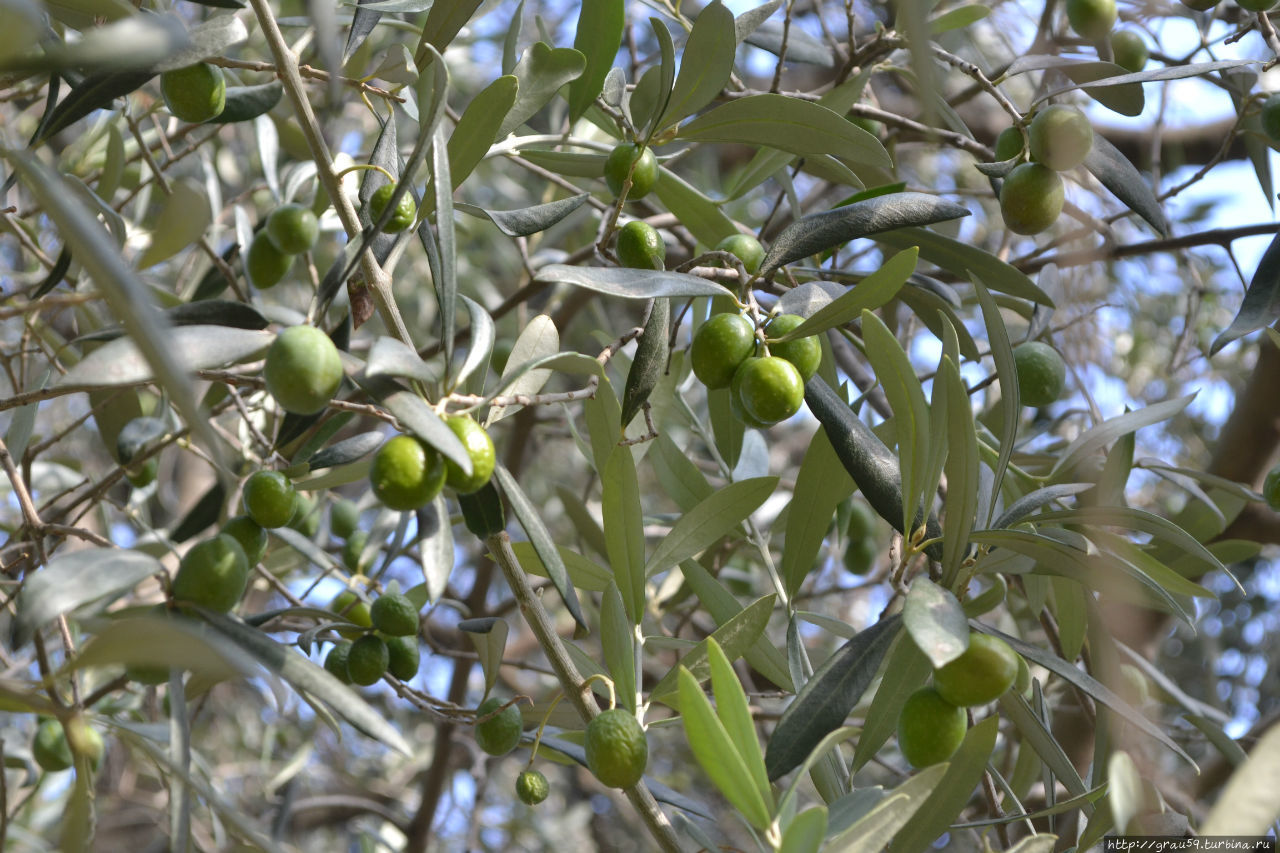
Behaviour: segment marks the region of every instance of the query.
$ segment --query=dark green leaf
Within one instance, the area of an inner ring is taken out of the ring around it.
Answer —
[[[902,501],[901,475],[896,456],[890,452],[870,428],[857,417],[847,403],[820,377],[816,376],[806,384],[805,398],[810,411],[824,427],[841,462],[877,513],[901,532],[904,517]],[[926,521],[926,538],[937,539],[942,535],[936,519],[931,513]],[[935,544],[926,549],[932,559],[941,559],[942,548]],[[923,519],[918,513],[914,525],[919,526]]]
[[[839,728],[874,678],[884,656],[900,627],[901,618],[895,614],[865,629],[838,649],[813,675],[783,714],[768,743],[765,760],[770,780],[775,780],[798,766],[827,734]]]
[[[796,476],[796,484],[786,517],[782,558],[779,568],[789,595],[794,595],[814,566],[838,504],[853,493],[855,486],[848,474],[844,471],[824,430],[820,428],[809,443]]]
[[[1230,343],[1260,328],[1270,325],[1280,318],[1280,235],[1276,235],[1260,260],[1236,315],[1230,325],[1215,338],[1210,347],[1209,354],[1214,355]]]
[[[528,236],[545,230],[556,224],[575,211],[590,197],[590,193],[582,193],[568,198],[516,210],[493,210],[462,203],[455,203],[455,209],[471,215],[486,218],[499,228],[504,234],[514,237]]]
[[[177,305],[163,312],[166,321],[173,326],[206,325],[255,330],[261,330],[267,327],[268,321],[257,309],[245,303],[232,300],[217,300],[209,299]],[[125,334],[125,330],[120,325],[113,325],[80,337],[77,341],[102,340],[113,340]]]
[[[570,84],[568,96],[570,122],[576,122],[583,115],[602,90],[606,77],[612,68],[622,40],[625,21],[625,0],[595,0],[581,4],[573,47],[586,57],[583,72]]]
[[[498,78],[473,97],[462,114],[448,140],[448,149],[452,187],[457,188],[482,160],[495,140],[501,135],[500,129],[517,101],[520,84],[515,75],[506,75]]]
[[[283,94],[283,85],[278,80],[268,83],[250,86],[232,86],[226,88],[226,101],[223,111],[209,122],[220,124],[248,121],[267,113],[279,103]]]
[[[805,216],[788,226],[773,243],[760,268],[760,275],[766,277],[785,264],[841,246],[851,240],[911,226],[920,226],[951,220],[969,215],[968,209],[933,195],[908,192],[872,198],[829,211]]]
[[[169,539],[176,544],[189,540],[218,521],[226,497],[224,486],[220,482],[214,484],[171,531]]]
[[[538,513],[537,508],[524,493],[513,476],[500,464],[495,467],[494,477],[508,504],[526,533],[575,622],[585,631],[587,627],[579,605],[577,594],[569,579],[568,574],[553,539]]]
[[[918,246],[922,258],[963,278],[976,274],[991,289],[1033,302],[1053,306],[1053,301],[1022,272],[985,251],[969,244],[920,228],[904,228],[879,234],[875,241],[901,249]]]
[[[433,58],[425,46],[430,45],[441,55],[465,24],[475,15],[483,0],[454,0],[454,2],[439,2],[431,5],[414,58],[420,69],[431,63]]]
[[[71,90],[43,120],[32,145],[39,145],[77,121],[98,109],[107,109],[118,98],[136,91],[157,74],[151,70],[128,70],[124,71],[101,71],[88,74]]]
[[[347,40],[342,55],[342,61],[344,65],[366,40],[378,23],[381,17],[382,12],[364,8],[367,5],[371,5],[370,0],[357,0],[358,5],[354,12]]]
[[[1104,137],[1095,133],[1093,146],[1082,165],[1121,201],[1150,224],[1161,235],[1169,235],[1169,224],[1151,187],[1129,160]]]
[[[885,658],[881,680],[872,699],[864,720],[861,734],[855,748],[851,769],[856,771],[872,759],[895,732],[902,707],[906,701],[927,679],[932,671],[932,665],[908,634],[900,633]]]
[[[309,470],[314,471],[349,464],[363,458],[376,450],[385,441],[385,436],[379,432],[366,432],[340,441],[318,452],[308,460]]]
[[[1054,485],[1038,489],[1021,497],[990,525],[996,529],[1010,527],[1049,503],[1079,494],[1093,487],[1091,483],[1074,483]]]
[[[892,161],[878,139],[831,110],[815,103],[773,94],[762,94],[737,99],[715,108],[684,126],[678,136],[689,141],[736,143],[767,146],[803,156],[829,154],[854,163],[887,169],[892,168]]]
[[[66,275],[70,268],[72,260],[71,254],[65,247],[60,251],[57,261],[31,295],[31,300],[36,300],[48,293],[65,279]]]
[[[622,398],[621,423],[623,429],[636,416],[666,370],[669,356],[668,341],[670,318],[670,299],[659,298],[654,300],[642,333],[638,338],[636,352],[629,370]]]
[[[477,492],[457,496],[465,524],[468,530],[479,538],[484,539],[503,531],[506,526],[505,512],[495,486],[490,482]]]
[[[542,282],[571,284],[609,295],[633,299],[647,299],[663,297],[729,296],[730,292],[722,286],[711,281],[683,273],[643,270],[613,267],[582,267],[559,264],[552,264],[538,270],[536,280]]]

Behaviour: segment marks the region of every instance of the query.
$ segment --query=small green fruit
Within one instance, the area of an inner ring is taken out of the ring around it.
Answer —
[[[1138,72],[1144,69],[1149,59],[1149,51],[1141,36],[1136,31],[1129,29],[1115,30],[1110,37],[1110,45],[1115,64],[1120,66],[1131,72]]]
[[[523,719],[518,707],[514,704],[504,708],[494,716],[477,723],[475,729],[475,739],[480,748],[488,754],[496,756],[504,755],[514,750],[519,743],[523,727]],[[491,697],[483,702],[475,712],[478,720],[491,714],[504,704],[502,700],[496,697]]]
[[[866,575],[875,565],[880,552],[874,541],[866,539],[851,540],[847,543],[843,558],[843,563],[847,571],[855,575]]]
[[[243,502],[245,510],[249,517],[261,526],[268,529],[283,527],[291,520],[296,509],[296,493],[290,480],[279,471],[257,471],[247,479],[243,491]]]
[[[1032,120],[1029,130],[1030,153],[1033,159],[1056,171],[1065,171],[1076,167],[1084,161],[1092,147],[1094,132],[1086,116],[1078,109],[1069,105],[1055,104],[1040,110]]]
[[[1060,397],[1065,387],[1066,367],[1062,358],[1053,348],[1043,342],[1034,341],[1018,345],[1013,351],[1020,400],[1024,406],[1040,407],[1050,405]]]
[[[359,526],[360,512],[355,502],[347,499],[340,499],[332,504],[330,508],[330,530],[335,537],[343,539],[349,538]]]
[[[445,483],[447,470],[443,456],[412,435],[398,435],[387,441],[376,453],[370,468],[370,483],[375,496],[388,508],[401,511],[415,510],[429,503],[439,494]]]
[[[754,275],[758,271],[766,253],[758,239],[750,235],[738,233],[725,237],[716,246],[716,250],[729,252],[739,259],[747,273]]]
[[[245,553],[248,564],[251,568],[261,561],[268,543],[268,536],[264,528],[247,515],[239,515],[228,520],[223,526],[220,532],[234,538],[241,546]]]
[[[445,418],[445,423],[461,441],[466,449],[471,460],[472,470],[470,475],[466,474],[460,466],[451,460],[445,459],[446,475],[446,485],[459,494],[470,494],[481,489],[489,482],[496,464],[496,452],[493,442],[483,427],[468,415],[453,415]]]
[[[755,420],[762,423],[772,425],[791,417],[800,410],[804,398],[804,381],[800,373],[792,363],[776,356],[748,358],[737,370],[733,381],[738,399],[744,411]]]
[[[352,683],[363,686],[369,686],[381,679],[389,664],[389,651],[384,640],[374,634],[366,634],[353,642],[347,656],[347,667]]]
[[[746,318],[738,314],[725,313],[714,315],[701,325],[693,338],[690,353],[691,366],[695,375],[708,389],[724,388],[729,386],[737,369],[755,351],[756,341],[754,328]]]
[[[253,238],[248,249],[245,265],[247,276],[254,287],[263,290],[273,287],[283,279],[293,262],[293,256],[280,251],[271,240],[263,228]]]
[[[784,343],[774,343],[775,339],[780,338],[794,330],[804,322],[804,318],[794,314],[783,314],[774,318],[765,326],[766,344],[771,355],[784,359],[792,364],[798,371],[803,381],[807,382],[817,371],[821,361],[822,352],[820,340],[817,336],[807,336],[791,340]]]
[[[1269,471],[1264,480],[1262,493],[1270,509],[1276,512],[1280,512],[1280,464]]]
[[[865,501],[854,499],[849,504],[850,513],[846,531],[846,535],[849,541],[857,541],[871,538],[878,528],[878,517]]]
[[[620,196],[629,170],[631,174],[632,185],[628,195],[629,200],[639,200],[648,194],[656,184],[659,176],[659,168],[655,157],[649,148],[640,149],[639,145],[624,143],[615,147],[607,157],[604,167],[604,174],[607,184],[614,195]],[[636,163],[633,171],[631,163]]]
[[[44,719],[39,723],[32,747],[33,757],[39,767],[47,772],[59,772],[70,768],[75,760],[61,723],[55,719]]]
[[[997,138],[994,148],[994,161],[999,162],[1010,160],[1021,155],[1025,149],[1025,139],[1020,128],[1013,126],[1003,129]]]
[[[277,207],[268,217],[265,229],[270,239],[281,252],[290,255],[296,255],[309,251],[314,245],[318,237],[318,221],[316,215],[308,208],[298,204],[291,203]]]
[[[1004,640],[972,631],[968,648],[957,658],[934,672],[934,685],[939,695],[950,703],[962,707],[984,705],[1000,697],[1015,681],[1018,669],[1018,656]]]
[[[155,481],[158,471],[159,460],[154,456],[147,459],[140,465],[126,467],[125,472],[126,479],[134,488],[143,488]]]
[[[417,211],[416,205],[410,192],[406,191],[400,198],[393,213],[383,229],[385,233],[399,233],[411,227],[415,220]],[[371,221],[376,222],[381,218],[396,189],[396,184],[384,184],[375,190],[369,201],[369,212]]]
[[[298,492],[295,504],[295,511],[287,526],[308,538],[314,538],[318,532],[320,516],[318,504],[315,500]]]
[[[525,770],[520,773],[516,779],[515,788],[518,798],[524,803],[531,806],[539,804],[549,796],[549,784],[544,774],[536,770]]]
[[[354,628],[338,628],[339,635],[349,640],[356,640],[366,634],[359,628],[372,628],[371,610],[370,605],[358,597],[354,591],[349,589],[341,592],[330,602],[328,609],[333,612],[340,618],[358,627]]]
[[[1237,5],[1241,8],[1249,11],[1261,13],[1271,10],[1276,4],[1277,0],[1236,0]]]
[[[343,364],[336,345],[323,331],[313,326],[300,325],[287,328],[279,334],[268,350],[263,373],[268,391],[285,410],[294,414],[307,415],[321,412],[337,392],[343,379]]]
[[[186,122],[201,123],[216,117],[224,110],[226,98],[226,87],[222,68],[205,63],[197,63],[186,67],[164,72],[160,76],[161,94],[168,110],[176,117]]]
[[[1073,30],[1083,38],[1097,43],[1107,37],[1117,18],[1116,0],[1067,0],[1066,9],[1068,20]]]
[[[324,669],[329,672],[345,684],[351,684],[351,678],[348,667],[348,661],[352,642],[340,642],[334,644],[326,655],[323,664]]]
[[[374,600],[369,611],[373,628],[386,635],[398,637],[417,635],[419,627],[419,615],[418,610],[407,596],[399,593],[387,593]]]
[[[363,530],[355,530],[344,543],[341,553],[343,565],[354,573],[362,573],[367,566],[360,561],[368,541],[368,532]]]
[[[1053,225],[1061,213],[1065,200],[1065,190],[1061,179],[1055,171],[1040,163],[1023,163],[1012,170],[1005,178],[1000,195],[1000,208],[1006,226],[1016,234],[1029,235],[1040,233]]]
[[[181,560],[171,588],[174,599],[184,603],[198,605],[217,612],[227,612],[235,606],[243,595],[248,583],[249,566],[244,552],[237,540],[227,534],[219,534],[211,538],[201,541],[188,550]]]
[[[620,788],[630,788],[642,779],[647,763],[648,749],[645,733],[633,714],[621,708],[614,708],[603,712],[591,720],[586,729],[585,752],[588,767],[601,783],[609,787]]]
[[[967,717],[964,710],[948,702],[933,688],[925,687],[908,697],[902,708],[898,723],[898,746],[904,757],[913,767],[921,768],[945,761],[953,755],[963,741],[967,728]]]
[[[385,639],[389,654],[388,672],[401,681],[409,681],[417,675],[420,665],[420,649],[417,636],[411,636],[389,637]]]
[[[1183,4],[1194,11],[1203,12],[1207,11],[1219,4],[1220,0],[1182,0]]]
[[[616,252],[622,266],[636,269],[663,270],[665,265],[666,246],[658,231],[647,223],[640,220],[632,220],[621,227],[617,237]]]

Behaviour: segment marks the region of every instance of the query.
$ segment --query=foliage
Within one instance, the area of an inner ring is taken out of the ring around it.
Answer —
[[[168,848],[337,849],[346,841],[408,849],[596,849],[925,850],[943,835],[1006,850],[1088,847],[1110,832],[1265,831],[1275,801],[1251,795],[1280,765],[1274,736],[1237,743],[1244,689],[1275,709],[1274,672],[1205,690],[1198,667],[1153,656],[1170,623],[1197,650],[1240,610],[1239,655],[1265,665],[1276,634],[1260,551],[1269,536],[1233,522],[1269,510],[1253,479],[1218,474],[1208,456],[1217,415],[1189,391],[1241,374],[1254,345],[1274,348],[1280,236],[1262,253],[1239,298],[1213,274],[1239,266],[1232,241],[1276,232],[1273,224],[1211,230],[1183,200],[1231,159],[1247,159],[1269,205],[1276,105],[1256,83],[1280,42],[1269,20],[1225,2],[1207,14],[1122,1],[1126,62],[1112,55],[1110,4],[912,0],[847,4],[379,0],[350,4],[0,0],[0,171],[3,175],[3,505],[5,778],[0,841],[16,850]],[[1167,92],[1207,84],[1230,95],[1232,127],[1194,169],[1168,173]],[[964,671],[997,664],[981,695],[929,688],[932,671]],[[1049,353],[1052,393],[1031,393],[1025,354]],[[605,729],[628,749],[600,763]],[[1124,130],[1115,115],[1151,120],[1142,134]],[[1261,57],[1224,58],[1238,41]]]

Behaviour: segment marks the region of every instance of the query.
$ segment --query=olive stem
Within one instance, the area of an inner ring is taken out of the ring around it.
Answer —
[[[363,230],[356,210],[342,189],[340,180],[335,171],[332,156],[324,139],[301,78],[298,60],[287,45],[269,6],[267,0],[251,0],[252,7],[275,59],[277,73],[291,102],[316,166],[318,178],[329,197],[349,239],[357,239]],[[396,338],[413,348],[413,342],[392,295],[390,277],[379,265],[371,252],[367,249],[361,253],[361,270],[377,309],[389,329]]]
[[[512,549],[509,535],[502,532],[489,537],[486,542],[490,554],[502,570],[524,617],[545,653],[567,696],[578,711],[583,722],[587,723],[601,712],[591,692],[583,689],[587,684],[568,655],[549,615],[529,583]],[[679,853],[680,849],[673,828],[642,780],[624,791],[660,848],[671,853]]]

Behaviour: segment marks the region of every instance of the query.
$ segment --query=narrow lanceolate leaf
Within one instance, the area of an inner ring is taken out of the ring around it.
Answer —
[[[634,299],[666,297],[731,296],[730,291],[714,282],[684,273],[653,271],[613,267],[582,267],[558,264],[552,264],[538,270],[535,280],[542,282],[571,284],[608,295]]]
[[[806,383],[805,401],[811,412],[823,426],[842,464],[879,515],[901,532],[904,520],[901,475],[897,459],[869,427],[858,418],[846,402],[818,375]],[[922,520],[926,527],[926,538],[935,539],[941,536],[941,530],[933,514],[923,519],[918,513],[913,526],[918,527]],[[932,559],[941,559],[942,551],[936,544],[925,549]]]
[[[357,0],[358,5],[354,12],[347,40],[342,53],[342,63],[345,64],[373,31],[380,19],[382,12],[363,8],[371,0]]]
[[[274,340],[274,335],[265,331],[201,325],[168,329],[166,344],[171,359],[183,368],[183,373],[199,369],[219,368],[260,356]],[[132,385],[147,382],[155,377],[154,365],[131,338],[119,338],[96,350],[78,363],[59,380],[58,386],[66,388],[93,388]]]
[[[470,339],[466,357],[458,368],[452,382],[453,387],[460,385],[476,370],[484,366],[488,361],[491,355],[496,336],[494,323],[490,315],[479,303],[464,295],[458,295],[468,312],[470,333]]]
[[[202,611],[201,616],[220,634],[248,653],[269,670],[278,675],[298,690],[323,703],[361,732],[408,756],[414,755],[412,749],[395,727],[361,697],[331,674],[294,650],[275,642],[259,631],[223,614]]]
[[[1072,471],[1081,459],[1109,445],[1117,439],[1140,428],[1167,420],[1181,412],[1195,397],[1194,393],[1179,398],[1160,402],[1144,408],[1117,416],[1089,429],[1072,441],[1059,457],[1050,475],[1051,479],[1063,472]]]
[[[785,57],[788,63],[804,63],[826,68],[832,68],[835,62],[831,46],[824,41],[795,26],[786,31],[785,41],[782,21],[765,21],[743,41],[779,56],[783,56],[783,45],[785,44]]]
[[[924,684],[932,670],[932,665],[908,634],[900,633],[884,661],[882,678],[870,703],[854,753],[851,770],[855,772],[872,759],[895,732],[902,707],[911,694]]]
[[[1035,752],[1071,796],[1083,796],[1087,789],[1077,770],[1045,723],[1023,696],[1016,691],[1010,690],[1000,697],[999,704],[1006,717],[1012,721],[1020,734],[1022,744]]]
[[[636,416],[666,370],[669,356],[668,341],[670,317],[670,299],[660,298],[654,300],[642,333],[638,338],[636,351],[625,383],[621,406],[621,425],[623,429]]]
[[[773,243],[761,266],[760,274],[766,277],[783,265],[841,246],[851,240],[910,226],[922,226],[969,216],[968,209],[933,195],[911,192],[903,192],[871,198],[828,211],[805,216],[788,226]]]
[[[420,565],[423,571],[428,603],[435,603],[444,593],[455,562],[455,549],[449,510],[442,494],[438,494],[430,504],[416,511],[417,531],[417,547]]]
[[[812,806],[794,817],[784,830],[779,853],[817,853],[822,847],[828,824],[828,810],[826,806]]]
[[[978,723],[969,731],[957,752],[951,757],[947,771],[918,813],[917,817],[895,835],[889,847],[890,853],[923,853],[956,819],[981,781],[996,741],[999,720],[998,716],[991,716]]]
[[[494,210],[461,203],[455,203],[455,209],[473,216],[478,216],[489,220],[504,234],[514,237],[528,236],[550,228],[575,211],[590,197],[590,193],[582,193],[568,198],[529,207],[512,210]]]
[[[550,578],[577,624],[586,630],[586,623],[581,611],[576,591],[570,582],[567,571],[553,539],[535,507],[506,468],[499,464],[495,468],[494,477],[509,506],[527,535]]]
[[[670,98],[656,126],[657,131],[675,124],[704,107],[717,97],[728,81],[733,69],[733,62],[737,43],[734,16],[723,3],[716,1],[703,8],[695,21],[686,43],[680,69]]]
[[[44,568],[28,577],[17,597],[17,624],[20,647],[38,629],[57,616],[68,613],[83,605],[95,602],[103,604],[131,589],[145,578],[163,571],[161,564],[153,557],[142,552],[103,547],[56,555]]]
[[[477,652],[484,676],[486,694],[490,691],[497,680],[504,657],[506,643],[509,631],[509,625],[505,620],[493,617],[464,620],[458,623],[458,628],[467,634]]]
[[[976,274],[971,277],[982,309],[982,315],[988,334],[988,342],[996,368],[1003,403],[1000,436],[1000,451],[994,474],[990,498],[987,502],[987,516],[994,512],[1002,487],[1005,474],[1012,455],[1021,418],[1020,394],[1011,342],[998,305],[985,286],[985,282]],[[989,517],[979,520],[984,525],[990,522]]]
[[[709,643],[715,642],[731,662],[746,654],[749,649],[763,639],[763,635],[777,598],[776,593],[771,593],[756,600],[726,621],[706,639],[698,643],[683,656],[678,667],[672,668],[654,687],[650,693],[651,700],[678,707],[677,675],[679,670],[688,670],[700,684],[710,676]]]
[[[894,335],[877,315],[865,309],[862,315],[862,329],[866,346],[866,353],[892,409],[898,448],[898,458],[901,472],[902,516],[897,526],[909,535],[914,533],[916,518],[920,509],[928,510],[924,481],[932,439],[929,406],[912,364]]]
[[[736,745],[715,713],[694,676],[681,666],[678,678],[682,722],[690,747],[703,770],[726,798],[755,827],[762,830],[767,828],[771,821],[770,809],[753,783],[750,770],[739,753]]]
[[[585,56],[585,65],[582,72],[570,85],[568,96],[570,120],[577,121],[600,93],[620,47],[625,23],[625,0],[597,0],[581,4],[573,47]]]
[[[674,171],[660,167],[660,176],[654,192],[662,203],[697,240],[708,246],[715,246],[726,236],[737,232],[734,223],[725,213],[720,203],[710,198],[699,189],[683,179]]]
[[[1101,134],[1095,134],[1093,146],[1082,165],[1121,201],[1150,224],[1161,235],[1169,234],[1169,224],[1151,186],[1133,164]]]
[[[605,665],[614,681],[619,699],[628,710],[635,712],[637,702],[633,621],[627,614],[617,584],[610,583],[602,596],[600,633]]]
[[[1214,355],[1230,343],[1258,329],[1270,325],[1280,318],[1280,234],[1270,244],[1258,264],[1236,316],[1228,327],[1215,338],[1210,347],[1210,356]]]
[[[990,253],[974,246],[925,229],[913,227],[884,232],[876,236],[876,242],[902,249],[914,246],[919,248],[920,257],[961,277],[978,276],[991,289],[1043,305],[1052,306],[1053,300],[1023,273]]]
[[[814,674],[784,713],[769,741],[765,761],[770,780],[775,780],[796,767],[827,734],[839,728],[874,678],[884,656],[900,628],[901,618],[895,614],[862,631],[833,654]]]
[[[686,580],[697,596],[701,604],[718,624],[723,626],[745,609],[727,588],[696,561],[686,559],[679,567]],[[795,689],[788,671],[785,656],[764,636],[760,636],[743,652],[743,656],[752,667],[782,690],[790,691]]]
[[[516,102],[502,123],[498,136],[505,136],[518,128],[547,104],[563,86],[581,75],[587,61],[581,52],[570,48],[552,48],[542,42],[537,42],[528,48],[513,72],[519,80],[519,92]]]
[[[968,539],[974,524],[978,505],[979,461],[974,415],[968,403],[968,395],[958,367],[949,357],[944,357],[938,380],[947,387],[947,429],[948,453],[944,468],[947,481],[947,509],[943,523],[943,583],[949,588],[960,576],[963,561],[968,550]]]
[[[806,451],[796,477],[796,483],[785,524],[784,544],[780,568],[788,593],[794,595],[815,564],[838,505],[853,493],[855,486],[850,476],[844,471],[824,430],[819,428]]]
[[[832,155],[852,163],[887,169],[892,168],[892,160],[878,139],[835,112],[818,104],[774,94],[763,94],[737,99],[715,108],[684,126],[678,137],[690,141],[735,143],[767,146],[803,156]]]
[[[767,776],[756,730],[745,693],[728,657],[714,639],[708,639],[707,644],[711,680],[717,715],[742,758],[763,801],[773,810],[773,795]]]
[[[1258,741],[1252,749],[1246,762],[1235,771],[1220,794],[1218,800],[1200,828],[1200,835],[1229,835],[1252,834],[1263,835],[1280,816],[1280,802],[1274,794],[1280,787],[1280,727],[1273,726]]]
[[[467,106],[449,138],[448,147],[452,188],[458,187],[482,160],[498,135],[504,120],[516,103],[519,83],[514,74],[500,77],[476,95]]]
[[[551,375],[551,370],[545,368],[525,369],[526,365],[548,358],[559,352],[559,334],[553,321],[547,315],[538,315],[532,318],[517,338],[502,374],[500,385],[504,394],[512,396],[537,394]],[[490,409],[485,422],[485,427],[519,410],[519,406],[495,406]]]
[[[886,304],[895,297],[916,267],[918,253],[917,249],[911,248],[898,253],[883,264],[880,268],[834,299],[806,315],[805,321],[779,340],[786,341],[813,335],[845,324],[861,316],[862,311],[876,309]],[[797,288],[784,295],[783,299],[801,289]],[[800,286],[805,287],[809,284],[827,284],[823,282],[811,282]]]
[[[998,529],[1010,527],[1032,514],[1042,506],[1079,494],[1094,487],[1093,483],[1073,483],[1045,487],[1027,494],[1017,500],[998,518],[990,526],[994,529]]]
[[[911,584],[903,609],[903,622],[912,639],[920,650],[927,656],[935,668],[939,668],[959,657],[968,646],[969,636],[968,622],[961,604],[950,591],[940,587],[924,576],[918,576]]]
[[[644,610],[645,553],[642,509],[640,501],[640,492],[632,447],[615,444],[603,469],[602,515],[608,558],[628,616],[632,625],[638,625]]]
[[[164,205],[156,218],[150,244],[137,259],[137,269],[145,269],[169,258],[199,239],[212,220],[212,212],[205,194],[198,186],[188,181],[175,181],[170,184],[171,193],[166,197]]]
[[[63,100],[43,119],[32,144],[39,145],[81,119],[98,109],[109,108],[116,99],[135,91],[157,74],[151,70],[106,70],[89,74],[76,84]]]
[[[483,0],[455,0],[455,2],[433,3],[424,26],[414,59],[420,68],[424,68],[442,53],[462,28],[473,16]]]
[[[838,850],[842,853],[877,853],[884,848],[886,840],[891,838],[914,818],[941,783],[948,769],[946,765],[937,765],[921,770],[886,795],[862,817],[842,831],[831,840],[829,849]]]
[[[386,440],[381,432],[366,432],[342,440],[318,452],[308,460],[308,467],[313,471],[349,464],[373,453]]]
[[[719,490],[680,517],[647,562],[645,572],[648,577],[675,566],[684,560],[695,556],[733,530],[763,503],[776,488],[777,477],[759,477],[730,484]]]

